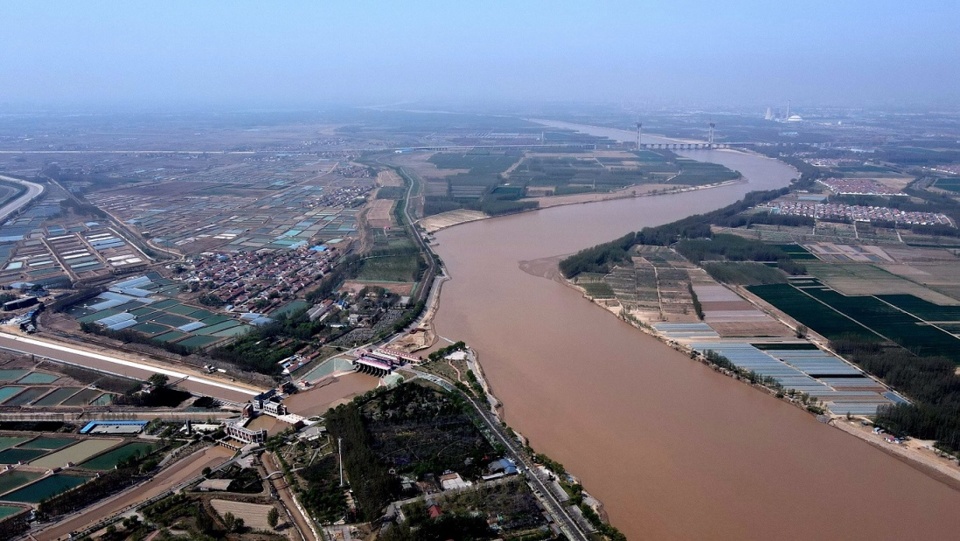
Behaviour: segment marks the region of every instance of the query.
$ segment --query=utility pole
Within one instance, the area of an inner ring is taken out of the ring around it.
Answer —
[[[344,487],[343,471],[342,448],[342,438],[338,438],[338,452],[339,458],[340,480],[340,487]]]

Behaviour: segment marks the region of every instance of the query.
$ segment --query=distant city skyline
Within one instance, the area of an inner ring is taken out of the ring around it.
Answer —
[[[152,4],[117,2],[5,2],[0,11],[5,22],[0,61],[4,73],[0,108],[75,107],[169,109],[190,106],[247,107],[312,107],[324,104],[379,105],[440,102],[481,105],[505,102],[586,101],[713,106],[724,104],[775,108],[789,100],[797,107],[814,104],[903,106],[921,104],[952,107],[960,104],[960,75],[954,65],[960,51],[954,28],[960,9],[954,2],[816,1],[785,4],[745,0],[707,9],[697,2],[486,2],[481,4],[432,2],[379,3],[375,2],[167,2]]]

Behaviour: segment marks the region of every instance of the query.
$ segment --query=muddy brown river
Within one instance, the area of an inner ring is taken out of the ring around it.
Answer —
[[[437,233],[438,251],[453,279],[444,285],[435,325],[440,336],[467,342],[479,352],[481,363],[496,395],[503,401],[506,420],[528,438],[534,448],[563,463],[605,506],[611,521],[631,539],[946,539],[960,536],[960,492],[861,441],[817,422],[812,416],[694,362],[615,317],[549,277],[557,275],[554,257],[609,240],[629,232],[723,206],[752,190],[785,186],[798,173],[777,161],[730,151],[684,151],[685,156],[722,163],[745,174],[748,183],[681,194],[568,206],[460,225]]]

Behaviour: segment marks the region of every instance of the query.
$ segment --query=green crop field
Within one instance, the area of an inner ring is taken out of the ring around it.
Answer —
[[[960,192],[960,177],[947,177],[943,178],[939,178],[934,182],[933,186],[937,188],[954,192]]]
[[[639,161],[643,162],[656,163],[668,163],[668,161],[662,154],[649,150],[642,150],[634,152],[634,153]]]
[[[891,304],[902,310],[908,312],[921,319],[932,322],[960,322],[960,306],[944,306],[938,305],[911,295],[876,295],[878,299]]]
[[[670,183],[692,185],[700,185],[716,183],[739,178],[740,174],[721,165],[707,162],[699,162],[694,160],[683,158],[678,158],[676,162],[681,170],[680,174],[671,181]]]
[[[717,281],[740,285],[756,285],[786,283],[787,279],[784,273],[773,267],[761,263],[745,262],[724,262],[720,263],[712,262],[703,264],[704,269]]]
[[[504,171],[521,158],[519,154],[513,154],[482,152],[473,152],[469,153],[436,153],[428,160],[440,169],[468,169],[472,175],[495,175]]]
[[[399,256],[375,257],[364,260],[357,279],[361,281],[380,281],[409,282],[415,280],[418,267],[418,255],[413,255]]]
[[[809,289],[805,291],[839,311],[898,344],[913,353],[924,356],[946,356],[960,363],[960,342],[957,338],[934,327],[925,324],[919,319],[887,304],[872,296],[845,296],[833,290],[819,289]]]
[[[591,297],[598,299],[614,298],[615,297],[613,289],[606,282],[587,282],[585,283],[579,284],[585,289],[587,294]]]
[[[829,339],[839,338],[846,334],[856,335],[868,340],[880,341],[879,337],[868,329],[854,321],[844,316],[789,284],[770,284],[772,285],[748,286],[748,290],[819,334]]]
[[[802,246],[795,244],[779,244],[774,246],[776,246],[786,253],[787,253],[790,258],[796,260],[817,260],[816,256],[811,253]]]
[[[815,287],[807,286],[800,288],[785,284],[747,287],[752,292],[816,332],[830,339],[838,338],[845,334],[854,334],[875,340],[884,337],[916,355],[925,356],[944,356],[960,364],[960,339],[945,331],[926,323],[926,321],[960,321],[960,307],[936,305],[910,295],[856,296],[847,296],[826,287]]]

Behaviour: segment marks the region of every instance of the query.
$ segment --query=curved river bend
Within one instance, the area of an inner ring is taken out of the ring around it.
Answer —
[[[748,183],[680,194],[568,206],[460,225],[437,233],[438,251],[453,279],[445,284],[435,324],[439,335],[465,341],[478,350],[487,377],[504,406],[506,420],[530,439],[531,446],[566,465],[604,505],[613,523],[631,539],[888,539],[955,538],[960,530],[960,493],[861,441],[819,423],[812,416],[694,362],[655,339],[622,322],[562,284],[523,271],[520,266],[555,269],[555,265],[529,261],[569,253],[643,228],[720,207],[741,198],[747,191],[782,187],[798,173],[776,160],[730,151],[691,151],[683,155],[724,164],[743,173]],[[601,129],[592,133],[630,139],[629,132]]]

